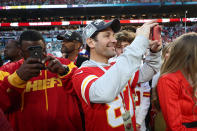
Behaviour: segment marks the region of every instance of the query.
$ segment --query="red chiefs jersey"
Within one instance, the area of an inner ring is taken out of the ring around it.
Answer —
[[[33,77],[29,80],[23,82],[26,84],[17,84],[22,81],[17,75],[15,71],[23,64],[23,60],[11,63],[1,67],[0,72],[0,107],[6,111],[8,119],[11,125],[15,131],[60,131],[64,130],[75,131],[82,131],[82,126],[80,114],[78,107],[78,100],[72,87],[71,77],[76,68],[74,64],[67,59],[57,58],[63,64],[68,66],[70,70],[65,76],[59,76],[55,73],[53,73],[47,70],[41,70],[39,75],[37,77]],[[8,88],[13,90],[8,92]],[[13,110],[8,110],[11,108]]]
[[[123,104],[121,95],[119,94],[112,102],[108,103],[91,103],[89,99],[89,90],[92,84],[100,77],[104,74],[104,71],[102,70],[98,67],[81,67],[74,73],[73,78],[73,85],[82,103],[83,110],[85,115],[85,121],[86,125],[85,126],[87,131],[112,131],[110,130],[117,131],[123,131],[125,130],[123,122],[122,113],[126,112],[125,111],[123,107]],[[131,91],[131,84],[134,88],[138,80],[138,73],[136,73],[129,81],[127,85],[125,87],[123,91],[123,94],[125,99],[125,103],[129,105],[128,107],[131,113],[133,125],[136,125],[135,124],[135,118],[133,106],[133,101]],[[107,70],[112,66],[106,66],[108,67],[103,67]],[[126,102],[126,97],[129,98]],[[134,130],[136,130],[135,126],[134,126]]]

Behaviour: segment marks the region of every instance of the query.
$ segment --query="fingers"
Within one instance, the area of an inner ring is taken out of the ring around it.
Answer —
[[[152,28],[157,25],[159,24],[157,23],[151,23],[153,24],[149,24],[150,28]]]
[[[45,68],[45,66],[41,63],[37,63],[35,64],[30,64],[26,66],[29,66],[27,67],[31,69],[35,69],[44,70]]]
[[[60,66],[60,64],[56,63],[54,64],[52,64],[54,65],[47,68],[52,72],[57,73]]]
[[[63,69],[63,67],[59,60],[54,57],[50,56],[46,56],[41,62],[39,59],[33,58],[28,58],[25,63],[26,65],[25,64],[26,68],[28,68],[29,70],[36,71],[33,69],[38,69],[39,71],[44,69],[48,69],[50,71],[54,73],[58,73],[59,70]],[[47,66],[45,68],[45,66],[44,62],[45,63],[48,62]],[[34,73],[36,74],[39,72],[37,71]],[[30,73],[34,74],[33,72]]]
[[[46,56],[42,61],[43,64],[47,62],[47,61],[51,61],[55,59],[54,57],[50,56]]]
[[[162,47],[162,42],[157,41],[159,40],[153,40],[155,41],[150,41],[149,45],[150,49],[153,53],[156,52],[158,52]]]
[[[45,68],[44,64],[42,64],[40,59],[34,58],[28,58],[24,63],[23,65],[27,68],[32,69],[37,69],[41,70]]]
[[[26,59],[24,63],[29,64],[37,63],[41,63],[41,60],[37,58],[27,58],[27,61]]]
[[[152,20],[150,21],[145,23],[141,26],[145,26],[149,25],[151,28],[157,25],[158,25],[157,20]]]
[[[59,63],[60,62],[56,59],[52,60],[50,60],[47,66],[47,70],[48,69],[52,72],[56,71],[55,70],[54,68],[56,68]]]
[[[56,64],[57,62],[55,58],[54,60],[50,60],[47,66],[47,68],[49,68]]]
[[[59,60],[57,59],[52,59],[54,60],[50,60],[47,66],[47,69],[50,71],[54,73],[58,73],[58,70],[63,68],[63,67]]]
[[[150,40],[149,41],[149,45],[159,44],[157,43],[159,43],[158,40],[152,40],[154,41]]]
[[[23,80],[27,81],[27,80],[31,79],[31,78],[39,75],[40,74],[40,70],[44,69],[44,65],[40,63],[29,64],[28,62],[32,62],[33,61],[29,60],[25,62],[24,62],[17,71],[18,76]],[[33,62],[35,62],[34,60]]]
[[[145,23],[143,24],[149,24],[156,23],[158,21],[156,20],[151,20]]]
[[[149,39],[151,29],[155,26],[159,24],[155,22],[157,21],[155,20],[151,21],[150,21],[144,24],[139,28],[138,28],[136,32],[136,36],[141,35],[142,35]]]
[[[31,69],[29,72],[29,76],[31,77],[35,77],[39,75],[40,74],[40,70],[38,69]]]

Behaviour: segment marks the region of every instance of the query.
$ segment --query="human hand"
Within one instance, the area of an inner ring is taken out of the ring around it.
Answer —
[[[44,63],[43,65],[40,60],[36,58],[27,58],[24,62],[16,72],[17,74],[22,80],[27,81],[33,77],[35,77],[39,75],[40,74],[40,70],[45,69]]]
[[[69,70],[69,68],[65,65],[61,64],[61,62],[57,59],[51,56],[47,56],[44,61],[44,63],[48,61],[49,62],[47,66],[45,67],[51,72],[56,73],[62,76],[63,75],[67,74]]]
[[[153,53],[155,53],[160,51],[162,47],[162,42],[157,40],[152,41],[151,39],[149,43],[150,51]]]
[[[145,23],[140,27],[136,30],[136,36],[140,36],[141,35],[147,38],[148,40],[150,35],[151,29],[155,26],[159,24],[155,22],[157,21],[155,20],[151,20],[153,21],[150,21],[146,23]]]

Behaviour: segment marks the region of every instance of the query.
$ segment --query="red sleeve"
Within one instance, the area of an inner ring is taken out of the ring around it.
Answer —
[[[9,94],[13,94],[13,92],[19,92],[23,91],[25,89],[23,88],[19,88],[12,86],[8,79],[8,76],[11,76],[11,74],[16,74],[14,73],[13,73],[21,63],[23,61],[21,61],[17,62],[9,63],[5,65],[0,68],[0,108],[2,108],[2,110],[6,111],[12,104],[10,103],[15,103],[15,100],[16,98]],[[13,89],[12,91],[10,90]],[[12,76],[11,78],[13,78]],[[15,93],[17,94],[19,93]]]
[[[131,85],[134,89],[136,87],[139,77],[139,69],[137,72],[136,71]]]
[[[90,105],[89,94],[89,90],[93,82],[97,80],[98,78],[97,76],[92,74],[93,73],[89,73],[88,71],[82,69],[78,69],[74,74],[72,80],[74,89],[76,90],[78,97],[79,95],[80,100],[84,102],[89,105]]]
[[[3,111],[7,110],[7,108],[11,106],[10,100],[8,95],[7,90],[8,89],[7,86],[4,86],[1,81],[0,84],[0,109],[1,107]]]
[[[0,130],[3,131],[13,131],[13,129],[11,127],[10,123],[9,123],[1,109],[0,110]]]
[[[181,108],[179,104],[179,96],[178,98],[180,87],[178,82],[176,82],[175,78],[173,79],[166,76],[162,76],[159,80],[158,82],[157,89],[158,94],[159,98],[159,100],[161,108],[166,124],[167,128],[170,130],[175,131],[175,130],[179,131],[183,131],[188,130],[182,124],[181,112]]]
[[[137,86],[139,77],[139,71],[140,70],[136,71],[134,75],[132,75],[132,76],[129,80],[128,84],[131,91],[132,92],[134,92],[134,88]]]

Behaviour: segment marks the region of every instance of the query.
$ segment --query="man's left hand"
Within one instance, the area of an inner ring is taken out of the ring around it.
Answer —
[[[60,75],[65,75],[66,73],[66,72],[65,68],[63,64],[61,64],[59,60],[51,56],[47,56],[45,60],[44,61],[44,62],[48,61],[48,64],[46,68],[51,72],[56,73],[58,73]]]
[[[162,42],[160,41],[159,43],[158,40],[151,41],[150,39],[149,48],[150,46],[150,51],[153,53],[159,52],[161,50],[162,46]]]

